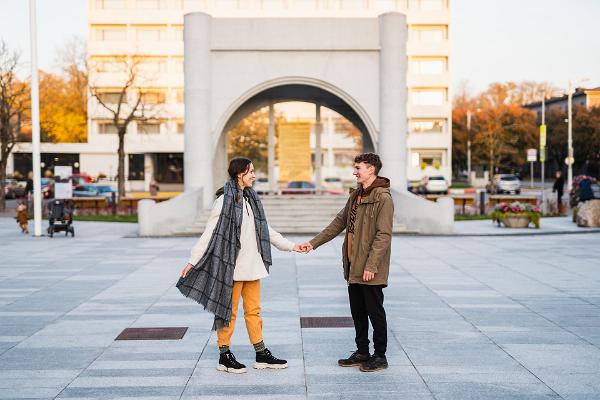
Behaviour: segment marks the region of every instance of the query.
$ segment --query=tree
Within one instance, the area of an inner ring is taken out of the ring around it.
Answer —
[[[229,159],[238,156],[246,157],[252,160],[256,171],[260,171],[264,173],[268,172],[268,108],[263,108],[250,114],[236,124],[227,134],[227,150]],[[275,127],[280,122],[285,120],[284,116],[275,114]]]
[[[27,92],[28,86],[23,82],[19,81],[16,75],[20,64],[20,58],[18,53],[10,51],[5,42],[0,41],[0,210],[5,211],[5,202],[4,183],[6,176],[6,172],[8,157],[19,138],[22,119],[29,106]]]
[[[546,83],[525,82],[519,83],[507,82],[505,83],[493,83],[484,91],[473,97],[469,96],[465,89],[454,101],[453,116],[453,167],[457,170],[463,170],[466,165],[466,156],[467,140],[470,135],[472,147],[472,164],[486,165],[488,170],[492,174],[501,169],[509,171],[519,171],[526,161],[526,148],[537,147],[537,127],[536,118],[534,113],[521,107],[522,102],[533,99],[540,94],[542,90],[549,90],[550,85]],[[467,132],[467,111],[472,111],[471,131]]]
[[[85,142],[87,139],[87,109],[81,109],[77,97],[77,93],[72,90],[70,82],[66,79],[58,75],[41,71],[40,74],[40,128],[43,136],[48,137],[47,141],[58,142]]]
[[[133,59],[117,59],[115,63],[122,76],[122,81],[120,85],[109,92],[98,86],[94,85],[90,87],[91,94],[106,113],[114,126],[118,137],[118,164],[117,175],[119,196],[125,196],[125,137],[130,123],[134,121],[141,122],[159,118],[159,109],[156,104],[163,101],[152,101],[147,97],[149,82],[145,78],[140,68],[140,61]],[[102,70],[96,67],[95,73],[101,74]]]
[[[85,43],[80,37],[72,37],[60,51],[57,62],[62,71],[62,75],[57,75],[45,73],[41,75],[40,85],[41,93],[40,97],[42,130],[46,129],[54,142],[87,142],[87,119],[88,85],[87,56]]]

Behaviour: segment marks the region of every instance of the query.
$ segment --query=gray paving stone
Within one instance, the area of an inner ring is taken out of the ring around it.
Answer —
[[[355,368],[339,368],[336,360],[355,350],[353,328],[300,329],[299,316],[350,316],[346,285],[341,275],[340,237],[305,256],[275,251],[271,276],[261,281],[265,342],[276,356],[288,359],[289,368],[281,371],[258,371],[251,368],[254,358],[242,317],[238,322],[231,346],[239,360],[250,366],[248,373],[239,376],[216,371],[218,356],[215,333],[210,331],[213,317],[192,301],[183,298],[174,285],[195,238],[122,239],[136,228],[131,224],[77,223],[79,235],[74,239],[50,241],[18,235],[11,219],[0,219],[0,327],[0,399],[64,398],[84,400],[129,399],[143,400],[192,399],[363,399],[368,396],[380,399],[435,400],[504,399],[599,399],[600,387],[600,271],[594,263],[581,260],[580,254],[587,254],[589,260],[600,258],[600,234],[531,237],[394,237],[389,287],[384,290],[389,332],[388,369],[368,375]],[[181,341],[113,341],[125,327],[188,326],[188,331]],[[311,238],[302,236],[291,239],[301,242]],[[86,264],[78,262],[85,255]]]

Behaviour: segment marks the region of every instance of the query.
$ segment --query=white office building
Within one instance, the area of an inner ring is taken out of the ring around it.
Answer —
[[[174,188],[183,183],[184,123],[184,61],[183,22],[184,14],[201,11],[215,18],[373,18],[390,11],[407,14],[408,40],[407,46],[408,70],[406,80],[408,88],[406,162],[407,180],[418,180],[424,175],[442,175],[451,179],[451,77],[449,68],[450,46],[449,32],[450,16],[448,0],[89,0],[88,52],[91,67],[90,84],[101,89],[104,102],[115,102],[116,92],[122,81],[121,59],[134,60],[148,78],[145,83],[146,102],[155,104],[162,110],[153,120],[142,123],[132,122],[126,136],[126,172],[129,190],[146,190],[153,175],[165,187],[172,183]],[[105,111],[92,96],[89,103],[89,123],[88,144],[42,144],[42,149],[49,161],[69,158],[79,171],[95,176],[99,174],[115,176],[117,168],[117,135]],[[23,163],[30,151],[30,144],[23,143],[14,150],[18,159],[9,166]]]

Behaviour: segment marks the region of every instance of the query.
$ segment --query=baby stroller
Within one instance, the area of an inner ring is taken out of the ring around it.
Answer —
[[[74,237],[74,228],[72,225],[72,213],[70,208],[68,208],[64,200],[55,199],[48,203],[49,215],[49,226],[47,230],[49,236],[52,237],[55,232],[60,232],[64,231],[66,237],[70,232],[72,237]]]

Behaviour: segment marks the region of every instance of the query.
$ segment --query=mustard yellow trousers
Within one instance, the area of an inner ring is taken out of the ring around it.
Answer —
[[[231,320],[228,326],[217,331],[217,342],[219,347],[226,346],[230,346],[231,338],[234,332],[239,302],[241,296],[243,301],[244,317],[249,337],[251,344],[259,343],[263,340],[262,331],[262,320],[260,316],[261,307],[260,306],[260,279],[253,281],[234,281],[232,296],[232,309]]]

